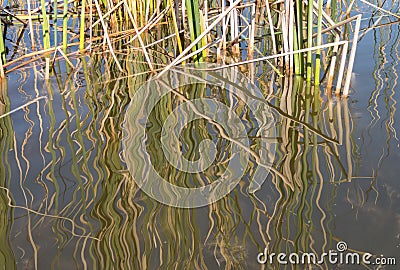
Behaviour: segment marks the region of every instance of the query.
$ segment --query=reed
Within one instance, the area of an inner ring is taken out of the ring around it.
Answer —
[[[190,40],[193,42],[199,37],[202,31],[201,27],[202,25],[200,15],[199,4],[198,0],[185,0],[186,2],[187,15],[188,23],[190,31]],[[202,61],[202,53],[195,55],[194,60],[195,62],[199,62]],[[201,42],[197,42],[193,48],[193,52],[201,48]]]
[[[86,0],[82,0],[81,3],[82,3],[81,8],[80,16],[79,33],[79,48],[82,52],[85,48],[85,39],[86,17]],[[96,1],[96,9],[97,7],[98,3]],[[99,14],[99,15],[101,19],[101,14]]]
[[[54,36],[53,37],[53,41],[56,47],[58,43],[58,24],[58,2],[59,1],[55,0],[53,4],[53,27],[55,31],[53,32]]]
[[[42,29],[43,41],[43,49],[45,50],[50,48],[50,26],[47,14],[46,5],[47,7],[45,0],[42,0],[40,1],[41,5],[42,21],[41,25]]]
[[[3,66],[6,62],[6,58],[5,47],[3,35],[3,29],[1,19],[0,21],[0,77],[3,78],[5,77],[4,69]]]
[[[356,8],[352,5],[348,5],[345,0],[330,0],[325,7],[323,1],[297,0],[267,2],[224,1],[174,0],[160,1],[137,0],[97,1],[75,1],[65,0],[58,2],[47,0],[40,0],[40,7],[34,8],[32,2],[28,0],[28,13],[14,15],[21,20],[28,19],[32,46],[28,53],[37,53],[46,59],[46,78],[50,68],[48,51],[58,51],[58,32],[62,33],[62,50],[65,55],[68,47],[72,51],[87,54],[86,47],[90,52],[97,51],[111,54],[120,73],[124,71],[119,62],[117,55],[122,54],[129,47],[142,51],[150,70],[155,73],[157,64],[165,66],[164,72],[175,65],[187,62],[219,62],[225,65],[244,65],[248,60],[265,61],[264,56],[277,55],[271,68],[279,74],[300,76],[317,85],[327,77],[328,89],[334,84],[347,96],[350,85],[349,76],[352,72],[358,35],[359,22],[356,23],[351,50],[350,57],[342,57],[349,52],[345,50],[339,50],[339,46],[319,48],[327,43],[350,41],[352,37],[345,34],[343,30],[352,21],[340,19]],[[41,28],[43,33],[40,42],[43,46],[35,43],[34,26]],[[335,71],[344,66],[343,77],[335,76]],[[48,10],[52,10],[53,24],[49,24]],[[54,33],[53,48],[50,42],[50,32]],[[58,18],[62,18],[62,27],[59,28]],[[389,15],[396,17],[395,13],[385,12]],[[21,56],[19,64],[27,58]],[[58,4],[62,4],[62,17],[60,10]],[[123,44],[120,49],[116,48],[118,43]],[[382,8],[377,6],[377,10],[382,11]]]
[[[313,39],[313,5],[312,5],[309,0],[307,7],[307,25],[306,29],[307,33],[307,47],[309,48],[313,47],[312,41]],[[306,71],[306,77],[309,83],[312,79],[312,65],[313,67],[312,56],[313,56],[311,51],[307,51]]]
[[[321,45],[322,43],[322,16],[323,0],[318,0],[318,13],[317,32],[317,46]],[[318,86],[319,86],[321,67],[321,50],[317,50],[316,52],[315,69],[315,85]]]
[[[62,20],[63,24],[62,31],[62,37],[63,51],[66,52],[68,43],[68,0],[64,0],[63,5],[63,15]]]

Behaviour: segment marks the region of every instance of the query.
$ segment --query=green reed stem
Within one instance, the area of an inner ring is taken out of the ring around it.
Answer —
[[[301,54],[294,54],[294,67],[295,75],[302,75],[302,71]],[[298,32],[296,27],[293,27],[293,49],[296,50],[294,51],[299,50],[298,36]]]
[[[3,32],[2,23],[0,19],[0,77],[3,78],[5,77],[4,72],[3,66],[6,62],[5,45],[4,46]]]
[[[42,28],[43,32],[43,43],[44,49],[46,49],[50,48],[50,28],[48,19],[47,15],[46,6],[45,0],[41,0],[41,8],[43,20]]]
[[[322,43],[322,32],[321,34],[322,28],[322,16],[323,0],[318,0],[318,7],[317,36],[317,46],[321,45]],[[315,79],[314,83],[317,89],[319,84],[320,79],[321,59],[321,51],[319,48],[316,52],[315,72]]]
[[[296,26],[292,29],[294,29],[294,43],[293,45],[295,50],[303,49],[304,47],[303,34],[303,20],[302,16],[303,12],[303,2],[300,0],[296,0],[295,13]],[[295,74],[298,75],[303,75],[304,73],[304,63],[302,54],[295,54],[294,56],[295,70]]]
[[[309,1],[308,6],[307,14],[308,18],[307,23],[307,45],[310,49],[313,45],[312,39],[313,33],[313,6],[312,1]],[[307,70],[306,74],[306,78],[307,82],[311,81],[312,75],[312,52],[311,50],[307,52],[307,66],[306,70]]]
[[[331,18],[335,21],[337,20],[335,20],[337,17],[337,7],[338,5],[337,0],[332,0],[331,5]]]
[[[3,34],[3,32],[2,23],[0,19],[0,53],[2,64],[5,64],[6,62],[6,57],[4,41]]]
[[[50,27],[46,9],[45,0],[41,0],[41,8],[43,19],[42,27],[43,33],[43,46],[44,50],[49,49],[50,47]],[[45,54],[46,63],[45,70],[45,79],[47,79],[49,78],[50,66],[50,56],[47,52],[47,54]]]
[[[68,0],[64,0],[63,13],[63,29],[62,33],[63,39],[63,51],[66,52],[67,46],[67,42],[68,34],[67,29],[68,31]]]
[[[82,52],[85,48],[85,18],[86,10],[85,12],[86,6],[86,0],[83,0],[82,3],[81,9],[80,24],[80,33],[79,38],[80,36],[79,43],[79,48]]]
[[[182,44],[179,31],[178,24],[174,9],[171,9],[171,15],[174,29],[176,36],[177,43],[179,51],[179,53],[182,53],[183,49],[182,48]],[[172,0],[168,0],[168,4],[171,6],[173,6]]]
[[[53,13],[54,19],[53,17],[54,29],[54,46],[57,46],[57,38],[58,30],[57,32],[58,24],[58,5],[57,0],[55,0],[53,3]]]
[[[199,4],[198,0],[186,0],[186,7],[187,11],[188,21],[190,32],[191,42],[194,42],[199,35],[200,37],[201,31],[201,22],[199,8]],[[200,52],[195,58],[196,63],[197,62],[201,62],[202,60],[202,56]],[[201,43],[199,42],[193,47],[193,51],[195,51],[201,48]]]

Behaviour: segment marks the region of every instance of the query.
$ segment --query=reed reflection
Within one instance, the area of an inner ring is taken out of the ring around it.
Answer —
[[[43,147],[36,156],[25,153],[19,159],[29,165],[21,167],[15,158],[8,162],[14,164],[7,167],[7,157],[14,144],[11,117],[1,119],[4,131],[12,135],[2,137],[2,171],[11,176],[2,185],[8,189],[13,175],[24,176],[24,189],[34,202],[25,204],[24,197],[14,196],[13,205],[25,206],[31,210],[20,209],[24,222],[13,223],[13,218],[7,219],[8,224],[2,234],[7,241],[20,234],[10,247],[2,247],[2,253],[11,266],[25,260],[15,255],[19,246],[24,246],[25,258],[32,258],[31,266],[56,268],[120,268],[127,269],[190,268],[259,269],[255,256],[266,247],[270,252],[314,252],[319,254],[333,248],[338,240],[332,231],[335,225],[333,206],[342,184],[354,180],[355,165],[354,140],[352,136],[351,112],[347,100],[322,99],[319,89],[300,79],[284,78],[276,80],[272,73],[264,74],[260,85],[278,121],[276,138],[268,138],[277,144],[277,157],[273,165],[274,170],[258,192],[249,195],[249,182],[258,162],[252,160],[238,186],[232,193],[209,206],[197,209],[179,209],[159,204],[140,190],[133,182],[122,157],[122,129],[125,110],[135,92],[147,78],[145,63],[141,66],[128,59],[125,64],[136,75],[117,79],[117,74],[99,74],[95,66],[102,64],[95,59],[90,64],[81,62],[87,72],[84,86],[77,85],[74,79],[80,76],[71,70],[69,76],[63,77],[46,86],[48,101],[38,104],[37,110],[26,110],[26,122],[32,124],[24,129],[25,149],[41,140]],[[180,135],[187,159],[196,160],[199,156],[197,144],[204,139],[214,139],[218,147],[216,165],[203,175],[184,175],[168,165],[160,150],[160,135],[163,122],[176,106],[185,101],[179,96],[171,94],[163,98],[151,115],[148,130],[148,148],[157,170],[184,185],[198,185],[214,181],[215,176],[221,173],[230,157],[228,143],[206,119],[189,123]],[[217,88],[211,88],[206,85],[197,85],[189,89],[178,89],[186,98],[213,97],[226,104],[236,99]],[[259,126],[245,105],[237,101],[233,107],[240,115],[252,140],[250,149],[259,149],[256,131]],[[13,209],[2,196],[5,213],[12,217]],[[246,71],[260,72],[256,66]],[[26,169],[21,175],[19,167]],[[261,77],[254,72],[253,78]]]

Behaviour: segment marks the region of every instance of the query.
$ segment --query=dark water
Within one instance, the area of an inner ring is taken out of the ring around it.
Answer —
[[[274,94],[269,96],[272,75],[259,76],[257,83],[272,106],[272,110],[277,119],[276,134],[276,154],[273,167],[285,177],[285,182],[273,172],[256,194],[248,194],[249,180],[257,164],[252,160],[239,184],[229,195],[209,206],[193,209],[180,209],[161,204],[142,192],[132,180],[123,155],[123,127],[125,112],[135,91],[146,79],[146,75],[121,77],[101,71],[99,61],[81,62],[84,72],[67,71],[46,84],[39,73],[30,69],[13,72],[1,86],[1,115],[31,101],[36,101],[0,119],[0,179],[1,183],[0,200],[0,263],[6,269],[100,269],[219,269],[285,269],[284,265],[259,265],[257,255],[267,247],[270,253],[311,252],[318,254],[337,249],[337,242],[345,241],[350,252],[372,253],[373,258],[396,258],[397,266],[361,266],[325,263],[319,266],[297,266],[297,269],[397,269],[400,262],[400,170],[399,113],[396,108],[399,97],[399,25],[370,31],[359,43],[352,81],[350,97],[327,99],[321,86],[321,99],[306,96],[306,83],[287,78],[279,79],[273,84]],[[183,148],[188,158],[197,159],[196,148],[201,140],[208,138],[219,144],[217,161],[201,180],[212,181],[223,171],[225,162],[229,159],[229,143],[221,137],[208,121],[197,120],[184,129],[182,134]],[[162,99],[152,115],[148,130],[148,150],[157,170],[165,176],[185,184],[187,177],[167,166],[160,147],[161,123],[181,100],[174,96]],[[238,103],[235,107],[250,135],[256,137],[254,116]],[[194,92],[185,92],[186,97],[207,96],[225,102],[230,102],[218,89],[205,88]],[[146,68],[144,64],[127,61],[126,68],[136,73]],[[255,73],[260,74],[263,67],[258,66]],[[251,146],[255,147],[257,140],[253,140]]]

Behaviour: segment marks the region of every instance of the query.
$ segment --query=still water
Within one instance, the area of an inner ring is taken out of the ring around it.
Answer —
[[[372,30],[359,42],[349,99],[327,98],[322,84],[320,97],[304,95],[308,86],[299,80],[277,77],[271,73],[263,74],[263,66],[256,66],[254,71],[242,71],[256,82],[266,98],[276,119],[276,135],[271,139],[277,146],[272,171],[258,192],[248,193],[249,181],[258,163],[252,158],[239,183],[231,193],[213,204],[195,209],[180,209],[161,204],[140,190],[132,178],[126,162],[133,162],[132,167],[141,163],[125,159],[123,146],[125,113],[137,88],[147,79],[146,74],[120,77],[101,68],[101,61],[79,59],[83,72],[67,71],[45,84],[40,73],[29,69],[13,72],[1,86],[1,115],[19,108],[0,119],[0,238],[0,263],[4,269],[276,269],[291,269],[292,266],[279,265],[276,259],[272,264],[260,265],[256,257],[266,249],[270,253],[314,253],[318,256],[330,250],[337,250],[337,242],[347,243],[347,251],[359,254],[371,253],[373,258],[396,258],[397,266],[330,264],[326,262],[318,266],[297,266],[297,269],[398,269],[400,262],[400,168],[399,115],[397,103],[400,99],[398,82],[399,64],[399,25]],[[163,122],[174,108],[183,101],[182,97],[171,95],[162,98],[150,116],[146,131],[146,145],[155,169],[166,178],[180,185],[190,186],[213,181],[222,174],[229,159],[230,142],[224,139],[210,121],[199,119],[188,124],[180,135],[181,148],[187,158],[194,161],[199,159],[198,144],[206,138],[217,144],[216,162],[200,176],[183,174],[170,167],[161,150],[160,139]],[[257,148],[256,120],[243,104],[234,101],[219,89],[201,85],[191,89],[180,89],[186,98],[208,97],[226,103],[232,102],[250,138],[250,148]],[[145,66],[130,59],[124,68],[138,72]]]

